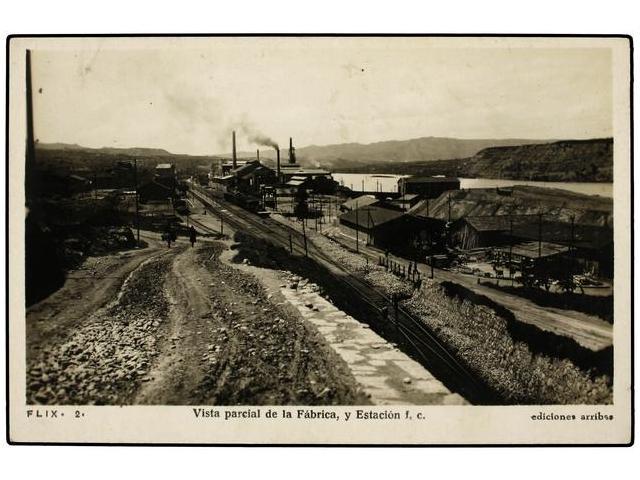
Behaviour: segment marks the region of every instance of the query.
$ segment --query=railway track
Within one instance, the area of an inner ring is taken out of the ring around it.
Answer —
[[[234,228],[269,240],[275,245],[283,247],[295,255],[306,256],[320,265],[338,281],[349,289],[374,314],[369,320],[381,329],[398,337],[406,348],[450,389],[460,394],[473,404],[499,404],[499,398],[479,379],[421,322],[400,306],[394,310],[391,299],[378,289],[354,275],[317,247],[311,240],[307,239],[306,250],[304,244],[304,235],[296,229],[270,219],[264,219],[224,200],[211,198],[205,191],[192,190],[193,195],[209,210],[222,217],[224,222]],[[390,313],[390,317],[384,318],[380,315],[385,306]]]

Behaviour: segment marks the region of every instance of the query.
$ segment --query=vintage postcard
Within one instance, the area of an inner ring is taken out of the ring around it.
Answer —
[[[632,443],[632,235],[631,38],[623,36],[276,36],[179,36],[13,37],[9,39],[8,131],[9,339],[9,442],[17,443],[423,445],[628,444]]]

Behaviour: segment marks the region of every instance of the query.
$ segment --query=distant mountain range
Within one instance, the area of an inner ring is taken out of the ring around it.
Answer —
[[[424,137],[415,139],[386,141],[367,144],[354,143],[336,144],[320,146],[314,145],[296,148],[297,159],[302,165],[322,167],[332,170],[339,170],[357,168],[366,168],[370,166],[384,163],[395,164],[464,158],[469,157],[488,147],[512,146],[550,142],[554,140],[510,139],[463,139],[440,137]],[[261,157],[275,159],[275,151],[270,148],[261,148]],[[288,157],[288,149],[281,149],[281,156],[285,162]],[[254,152],[240,152],[242,156],[255,156]]]
[[[85,151],[99,154],[118,155],[125,155],[143,157],[172,156],[173,154],[163,149],[151,148],[142,148],[136,147],[128,148],[106,147],[96,148],[84,147],[77,144],[55,143],[37,143],[36,148],[40,150],[74,151]]]
[[[297,159],[301,164],[311,166],[320,166],[331,169],[351,168],[355,166],[365,167],[372,164],[387,163],[398,163],[466,158],[474,155],[484,148],[492,147],[525,145],[546,142],[542,140],[520,139],[462,139],[439,137],[424,137],[415,139],[386,141],[367,144],[354,143],[336,144],[320,146],[314,145],[296,148]],[[125,155],[143,157],[153,157],[179,155],[184,158],[185,154],[174,154],[163,149],[134,147],[130,148],[117,148],[113,147],[91,148],[75,144],[57,143],[37,143],[36,148],[42,150],[71,151],[77,152],[85,151],[97,154]],[[275,149],[266,147],[260,147],[262,158],[275,159]],[[255,151],[238,153],[239,157],[255,158]],[[288,149],[281,149],[282,161],[288,159]],[[228,153],[211,156],[228,158],[232,154]]]
[[[582,140],[482,139],[462,139],[438,137],[424,137],[410,140],[377,142],[369,144],[350,143],[320,146],[312,145],[295,149],[298,162],[304,166],[322,167],[332,171],[360,173],[384,173],[422,175],[448,175],[473,178],[499,178],[519,180],[578,181],[612,182],[613,156],[613,138]],[[37,143],[37,150],[49,153],[59,152],[66,156],[81,157],[84,151],[92,157],[128,156],[169,161],[174,158],[178,166],[185,161],[208,164],[219,159],[231,157],[230,153],[207,156],[194,156],[171,153],[163,149],[149,148],[87,148],[75,144],[53,143]],[[261,147],[259,156],[270,164],[275,164],[275,152],[273,148]],[[255,152],[238,152],[239,158],[255,158]],[[281,162],[286,163],[288,158],[288,149],[281,149]]]
[[[299,159],[308,163],[321,166],[338,168],[353,163],[367,164],[390,163],[402,163],[416,161],[426,161],[452,159],[469,157],[488,147],[513,146],[546,142],[542,140],[520,139],[464,139],[437,137],[424,137],[415,139],[396,141],[386,141],[367,144],[352,143],[320,146],[314,145],[300,148],[296,150]]]

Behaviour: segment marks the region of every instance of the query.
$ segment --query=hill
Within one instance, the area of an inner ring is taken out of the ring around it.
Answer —
[[[35,147],[39,150],[74,151],[82,151],[96,154],[113,155],[122,155],[144,157],[170,156],[175,155],[163,149],[151,148],[137,148],[139,147],[126,148],[108,147],[94,148],[84,147],[76,144],[56,143],[37,143]]]
[[[220,161],[220,157],[206,156],[195,156],[171,153],[163,149],[147,148],[89,148],[71,144],[55,143],[47,144],[37,143],[36,148],[36,162],[38,170],[55,172],[59,174],[77,173],[83,175],[91,175],[111,169],[119,162],[133,163],[134,158],[138,160],[139,169],[147,169],[152,168],[158,163],[170,162],[175,164],[179,170],[192,171],[199,166],[204,165],[209,166]]]
[[[354,143],[319,146],[313,145],[297,149],[297,154],[301,161],[311,164],[339,168],[350,163],[373,164],[388,162],[396,164],[413,161],[426,161],[461,158],[473,156],[481,150],[489,147],[522,145],[532,143],[540,143],[540,140],[513,139],[463,139],[436,137],[424,137],[415,139],[396,141],[388,141],[365,144]]]
[[[487,178],[497,178],[520,179],[547,181],[612,181],[613,175],[613,138],[608,138],[587,140],[570,140],[538,145],[523,145],[515,147],[487,148],[470,158],[461,160],[460,169],[469,172],[472,176],[481,176]]]
[[[444,159],[455,159],[473,156],[483,149],[490,147],[503,146],[512,146],[543,142],[545,140],[517,139],[463,139],[440,137],[424,137],[414,139],[377,142],[368,144],[350,143],[325,145],[321,146],[313,145],[296,148],[297,159],[303,165],[327,168],[331,170],[342,171],[349,169],[364,169],[381,164],[391,164],[396,165],[411,162],[425,162]],[[261,157],[275,159],[275,151],[269,148],[265,149],[261,148]],[[288,149],[282,148],[281,153],[283,159],[288,158]],[[254,152],[240,152],[244,156],[254,157]],[[225,157],[231,156],[227,153]]]
[[[493,139],[477,140],[431,137],[409,140],[379,142],[365,145],[356,143],[301,147],[296,150],[298,161],[305,166],[319,166],[334,171],[360,173],[385,173],[419,175],[443,175],[473,178],[487,178],[544,181],[582,181],[611,182],[613,177],[613,139],[567,140],[547,142],[517,139]],[[108,163],[118,158],[125,159],[138,158],[151,161],[173,161],[180,167],[184,165],[207,164],[231,156],[227,154],[216,156],[193,156],[171,153],[163,149],[147,148],[86,148],[78,145],[58,143],[46,144],[38,143],[37,147],[38,157],[63,163],[82,164]],[[270,148],[262,148],[261,159],[275,161],[275,151]],[[239,157],[254,158],[255,152],[241,152]],[[288,157],[288,150],[284,149],[280,152],[284,163]]]
[[[346,172],[392,173],[414,175],[441,175],[471,178],[487,178],[544,181],[576,181],[611,182],[613,178],[613,138],[585,140],[567,140],[548,143],[486,148],[467,158],[399,163],[385,162],[368,166],[356,165],[342,169]]]

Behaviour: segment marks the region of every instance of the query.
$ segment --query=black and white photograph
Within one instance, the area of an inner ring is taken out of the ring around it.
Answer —
[[[628,442],[630,410],[631,326],[629,38],[367,36],[170,37],[13,38],[10,42],[10,188],[12,285],[9,329],[12,414],[25,439],[92,439],[60,430],[50,438],[38,418],[56,413],[88,422],[131,412],[128,407],[181,407],[170,411],[194,424],[217,421],[231,432],[184,441],[223,442],[287,443],[348,442],[370,443],[437,442]],[[479,419],[468,436],[416,426],[449,415]],[[484,406],[516,416],[521,433],[505,432],[497,414],[484,420]],[[297,430],[290,438],[260,431],[276,411],[282,432]],[[139,441],[136,419],[118,441]],[[143,420],[161,432],[163,420],[155,414]],[[544,428],[572,428],[546,435]],[[246,435],[237,431],[256,421]],[[157,437],[172,442],[167,431]]]

